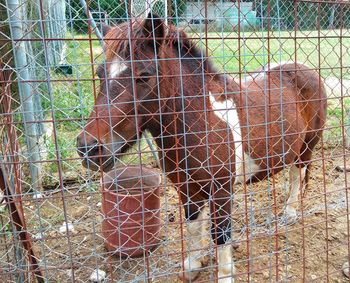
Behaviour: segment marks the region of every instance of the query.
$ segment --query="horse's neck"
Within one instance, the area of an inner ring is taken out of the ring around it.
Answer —
[[[198,113],[205,111],[211,106],[202,102],[205,98],[203,89],[200,84],[192,88],[186,88],[186,86],[181,86],[181,82],[173,83],[169,83],[169,82],[160,87],[162,101],[166,96],[165,102],[160,108],[158,104],[154,106],[153,117],[148,124],[147,128],[154,137],[158,137],[175,134],[173,127],[175,120],[181,118],[178,113],[183,113],[185,110],[185,116],[188,109],[193,112],[197,109]],[[225,77],[221,75],[215,75],[206,78],[205,93],[212,93],[220,96],[220,94],[226,99],[232,99],[236,106],[240,106],[240,100],[239,96],[240,90],[239,84],[231,78],[227,76]],[[170,90],[175,91],[174,93],[169,94]],[[210,103],[208,95],[206,101]]]

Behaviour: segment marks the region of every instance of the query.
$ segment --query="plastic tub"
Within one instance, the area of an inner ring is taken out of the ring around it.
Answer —
[[[102,210],[104,217],[102,224],[102,231],[105,241],[105,245],[108,250],[123,257],[135,257],[140,256],[156,247],[159,243],[160,219],[160,200],[159,196],[161,179],[159,173],[151,169],[138,166],[128,166],[119,168],[104,174],[103,183],[101,179],[102,195]]]

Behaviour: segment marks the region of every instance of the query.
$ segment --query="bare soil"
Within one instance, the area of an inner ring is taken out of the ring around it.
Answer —
[[[287,226],[279,219],[286,199],[288,172],[279,174],[272,179],[249,186],[236,188],[233,216],[234,224],[234,257],[237,273],[235,282],[244,282],[250,280],[254,282],[282,281],[297,282],[308,281],[327,282],[349,282],[340,269],[349,254],[349,207],[347,198],[350,174],[334,169],[338,166],[350,165],[350,152],[327,145],[317,150],[312,168],[309,188],[301,202],[300,214],[297,223]],[[170,185],[164,188],[161,197],[161,220],[160,245],[154,250],[139,258],[121,258],[106,251],[101,230],[101,224],[103,217],[101,213],[101,196],[98,189],[93,190],[87,182],[67,186],[66,192],[46,191],[44,197],[37,199],[26,197],[24,204],[28,230],[34,238],[34,247],[45,275],[49,282],[87,282],[92,272],[98,268],[108,273],[105,282],[182,282],[182,261],[186,255],[187,247],[186,241],[187,233],[179,200],[176,190]],[[215,282],[215,249],[209,241],[210,235],[207,224],[205,228],[203,247],[203,270],[195,282]],[[3,243],[11,244],[11,238],[2,237],[0,253],[2,257],[0,270],[6,270],[4,255],[11,253]],[[67,233],[58,232],[64,221],[72,223],[74,230]],[[13,276],[8,275],[7,283],[15,280]]]

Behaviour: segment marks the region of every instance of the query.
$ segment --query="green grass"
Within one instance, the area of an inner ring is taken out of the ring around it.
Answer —
[[[340,65],[350,63],[350,54],[344,46],[350,46],[350,38],[343,38],[341,46],[338,30],[322,32],[320,40],[312,37],[318,37],[318,31],[310,31],[297,32],[297,36],[302,38],[294,40],[294,32],[249,32],[241,33],[241,40],[235,39],[238,33],[209,33],[207,37],[215,39],[200,40],[200,34],[189,34],[189,37],[196,37],[199,45],[204,49],[207,41],[209,54],[213,57],[216,66],[221,70],[229,73],[248,72],[253,71],[269,62],[292,61],[297,60],[315,68],[321,67],[321,75],[325,78],[329,76],[340,77],[341,73]],[[75,35],[75,38],[84,39],[68,41],[67,64],[73,64],[73,74],[70,78],[52,72],[52,80],[65,80],[52,83],[52,91],[54,116],[57,122],[56,127],[60,151],[59,156],[67,168],[72,166],[73,162],[63,160],[76,156],[75,149],[75,137],[82,128],[94,104],[94,93],[98,95],[98,82],[96,82],[95,89],[92,81],[93,69],[92,64],[96,70],[98,63],[103,60],[102,51],[98,40],[91,41],[91,48],[93,52],[92,60],[90,54],[90,42],[87,35]],[[332,105],[328,110],[328,116],[332,124],[341,122],[342,112],[350,108],[350,99],[344,99],[344,110],[338,105]],[[54,138],[49,138],[46,142],[47,147],[50,151],[50,158],[56,159]],[[48,100],[43,103],[47,111],[46,118],[51,118],[51,104]],[[152,159],[151,154],[145,154],[141,158],[144,163]],[[343,70],[343,79],[350,79],[350,73]],[[138,162],[133,156],[128,162]],[[53,165],[52,170],[57,171],[57,165]],[[66,38],[72,38],[72,34],[67,34]],[[268,40],[268,36],[276,38]],[[141,147],[147,147],[144,143]],[[268,46],[270,51],[268,54]]]
[[[296,37],[303,37],[300,39],[293,40],[294,32],[285,31],[283,32],[263,32],[249,32],[242,34],[240,40],[231,38],[237,37],[237,33],[223,33],[223,41],[220,33],[211,33],[207,36],[213,39],[208,40],[208,49],[210,54],[214,59],[219,68],[228,72],[239,72],[239,65],[242,71],[253,71],[269,62],[294,61],[299,61],[307,64],[311,67],[317,68],[321,67],[321,74],[323,77],[332,76],[340,76],[341,59],[345,66],[350,59],[350,55],[346,48],[350,43],[350,38],[343,38],[342,46],[339,41],[339,30],[334,31],[326,31],[320,40],[313,38],[318,36],[318,31],[309,31],[297,32]],[[201,46],[205,48],[205,40],[201,40]],[[344,78],[350,78],[350,74],[346,73]],[[274,39],[267,40],[268,36]]]

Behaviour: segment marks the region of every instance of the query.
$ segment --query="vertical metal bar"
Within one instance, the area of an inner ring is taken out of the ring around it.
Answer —
[[[139,101],[137,94],[136,82],[135,77],[136,71],[135,62],[136,58],[135,54],[135,47],[136,39],[133,28],[133,24],[135,19],[130,9],[132,4],[127,3],[127,16],[128,38],[130,57],[131,68],[132,84],[132,91],[134,99],[133,102],[135,111],[135,115],[134,117],[135,121],[136,135],[137,140],[140,141],[140,125],[138,119],[139,111],[138,113]],[[146,246],[146,249],[144,249],[143,260],[146,267],[145,268],[146,275],[145,280],[150,283],[150,267],[149,254]],[[142,154],[140,142],[138,142],[138,149],[137,151],[138,161],[140,165],[140,176],[143,176],[142,163]],[[143,181],[140,185],[141,193],[141,203],[144,203],[145,197],[145,193],[143,189]],[[145,211],[143,206],[142,208],[142,219],[142,223],[145,223]],[[145,243],[146,239],[145,231],[143,228],[142,235],[142,242]],[[155,27],[153,25],[153,15],[151,15],[152,21],[152,29],[154,34]],[[157,56],[156,51],[154,56]],[[153,42],[155,44],[155,38]],[[150,8],[150,12],[152,11]]]
[[[246,229],[246,253],[247,261],[246,266],[247,270],[246,274],[247,278],[247,282],[251,282],[251,269],[252,247],[251,243],[252,241],[251,236],[250,221],[250,217],[253,215],[251,207],[248,213],[248,199],[251,194],[252,184],[253,183],[249,182],[249,194],[246,177],[247,169],[249,170],[252,168],[245,168],[245,158],[243,153],[242,160],[242,172],[244,180],[243,183],[244,207],[244,222]],[[237,39],[238,61],[238,82],[240,91],[239,94],[239,106],[244,105],[243,101],[245,101],[245,105],[249,105],[248,104],[248,89],[245,89],[243,93],[242,88],[242,76],[243,72],[242,67],[242,57],[245,64],[245,55],[244,57],[245,48],[243,48],[243,57],[242,54],[242,46],[246,47],[245,46],[245,42],[240,39],[242,39],[240,22],[241,18],[240,16],[241,12],[241,3],[239,0],[237,3],[238,17],[237,33],[238,41]],[[246,124],[248,129],[247,134],[247,140],[248,154],[250,157],[250,143],[249,126],[250,124],[247,106],[244,108],[246,109],[241,108],[240,111],[245,111],[246,115]],[[244,143],[245,139],[242,135],[242,148],[244,148]],[[244,96],[245,100],[242,100]]]
[[[342,119],[342,123],[346,122],[345,121],[345,117],[346,113],[344,113],[344,101],[343,72],[343,54],[344,48],[343,50],[344,25],[343,21],[344,11],[344,3],[340,5],[340,66],[341,90],[341,99]],[[348,175],[345,173],[344,176],[344,189],[345,193],[346,213],[346,221],[347,225],[346,229],[347,233],[346,237],[347,247],[347,254],[346,261],[350,264],[350,210],[349,197],[349,193],[347,188],[349,188],[348,183]],[[346,133],[344,133],[344,124],[342,128],[343,141],[347,147],[350,147],[350,108],[348,111],[348,123]],[[347,165],[346,156],[346,151],[344,145],[342,149],[344,171],[347,172],[347,166],[349,169],[349,165]],[[350,268],[348,272],[348,278],[350,275]],[[345,140],[343,139],[345,134]]]
[[[33,90],[29,82],[31,78],[29,72],[28,68],[26,44],[25,45],[23,28],[24,10],[23,4],[18,0],[6,0],[7,10],[10,27],[11,37],[15,64],[17,72],[18,85],[18,89],[21,103],[21,107],[26,135],[25,136],[30,169],[34,192],[41,189],[41,181],[40,177],[41,173],[39,161],[40,160],[38,140],[37,142],[38,134],[37,124],[35,115]]]
[[[178,133],[178,127],[177,123],[179,114],[182,113],[183,123],[183,129],[186,123],[185,116],[183,111],[177,112],[176,99],[181,98],[181,103],[182,109],[184,106],[184,95],[183,72],[183,68],[180,56],[177,58],[179,65],[180,93],[180,98],[174,88],[174,85],[172,85],[172,92],[175,94],[172,100],[173,114],[174,129],[174,133]],[[183,279],[182,281],[185,282],[184,264],[185,258],[184,253],[185,249],[184,242],[183,223],[184,225],[183,216],[183,210],[181,206],[179,206],[180,226],[181,250],[181,272]],[[174,135],[175,143],[175,150],[176,174],[177,182],[180,186],[181,184],[179,160],[179,150],[182,146],[180,143],[178,135]],[[176,28],[176,36],[178,40],[178,45],[170,48],[177,48],[179,53],[181,51],[179,30]],[[175,15],[175,26],[178,26],[177,2],[175,1],[175,5],[174,9]],[[186,150],[187,146],[186,130],[184,131],[184,142],[183,146]],[[189,185],[188,178],[186,175],[186,194],[189,195]],[[187,157],[187,153],[185,149],[184,153],[185,157],[185,168],[188,169]],[[179,188],[178,191],[178,199],[180,205],[181,203],[181,193]],[[188,245],[187,250],[190,251],[190,247]],[[175,75],[176,77],[177,73],[177,71]]]
[[[281,129],[282,135],[281,139],[282,143],[282,152],[285,153],[286,151],[286,142],[284,134],[285,130],[284,124],[283,122],[284,118],[283,107],[283,78],[282,67],[280,67],[279,74],[280,82],[279,86],[280,102],[280,106],[281,118],[280,116],[281,124]],[[281,28],[282,30],[281,21],[280,8],[283,2],[278,0],[276,3],[276,7],[278,23],[278,34],[279,40],[278,38],[279,48],[279,62],[281,65],[283,52],[282,49],[282,43],[280,38],[281,36]],[[286,202],[288,198],[288,185],[285,181],[283,186],[284,198],[284,207],[286,206]],[[285,257],[285,261],[283,262],[285,266],[285,276],[288,277],[289,271],[287,267],[288,265],[288,258],[289,254],[286,251]],[[289,242],[288,233],[288,229],[284,229],[285,237],[285,249],[288,250]],[[282,158],[283,162],[283,179],[286,180],[285,169],[287,168],[285,155],[284,153]],[[278,263],[278,258],[277,254],[280,249],[277,244],[278,244],[277,239],[275,248],[276,256],[276,266]],[[278,232],[278,223],[279,222],[275,221],[275,233],[277,238]],[[277,216],[277,205],[275,202],[275,216]],[[274,190],[275,194],[274,195],[274,199],[276,203],[276,190]]]
[[[302,262],[301,260],[302,268],[302,282],[306,281],[306,259],[305,238],[305,229],[304,212],[303,199],[301,196],[300,201],[301,225],[302,243]],[[297,34],[298,28],[298,16],[299,0],[294,0],[294,49],[294,53],[295,73],[297,73],[296,62],[298,62],[298,58],[297,49],[298,51],[297,44],[298,38]],[[297,92],[297,86],[295,83],[295,92]]]
[[[329,231],[328,218],[329,218],[328,214],[328,210],[327,203],[328,203],[327,196],[326,175],[325,170],[326,166],[325,161],[325,154],[323,136],[322,134],[320,140],[321,144],[320,149],[321,147],[321,156],[323,176],[323,186],[324,204],[325,226],[325,244],[326,252],[325,250],[326,256],[326,282],[329,282]],[[318,40],[317,43],[318,51],[317,49],[318,55],[318,71],[320,75],[321,73],[321,33],[321,4],[319,1],[317,4],[318,13],[317,14],[317,32],[318,32],[317,36]],[[301,196],[301,212],[303,216],[303,198]],[[320,113],[321,117],[323,117],[323,106],[320,107],[321,112]],[[341,85],[341,92],[343,87],[342,80],[342,75],[340,79]],[[320,104],[322,105],[323,101],[320,94]],[[321,79],[319,76],[319,84],[321,87]],[[303,249],[305,249],[305,245],[303,242]],[[340,70],[341,75],[343,70]],[[303,231],[303,238],[304,236],[304,230]],[[342,51],[340,46],[340,52]],[[305,270],[305,264],[303,268]],[[305,273],[305,271],[302,272]],[[303,227],[304,228],[304,224]]]
[[[45,20],[44,11],[43,0],[38,0],[39,16],[39,24],[41,31],[41,39],[43,44],[44,56],[44,60],[45,64],[44,67],[45,73],[47,80],[48,94],[51,110],[51,115],[53,126],[53,132],[55,148],[55,152],[58,169],[58,176],[61,196],[63,208],[64,218],[66,225],[66,232],[68,248],[69,258],[70,263],[71,275],[72,282],[76,281],[73,267],[73,260],[72,243],[71,236],[68,230],[68,222],[67,206],[66,199],[64,193],[65,190],[63,184],[62,160],[61,161],[60,147],[58,143],[57,126],[57,122],[54,111],[54,102],[51,81],[51,77],[49,65],[49,56],[47,48],[48,41],[46,36],[45,29]]]
[[[164,22],[166,27],[168,26],[168,0],[164,0],[164,20],[165,18]],[[170,4],[171,6],[171,3]]]
[[[204,0],[204,29],[205,51],[205,55],[203,51],[201,52],[202,70],[202,91],[204,112],[205,136],[206,154],[207,158],[206,165],[210,178],[208,181],[210,181],[210,192],[209,192],[211,200],[209,198],[210,217],[211,221],[210,225],[216,229],[217,225],[215,201],[216,190],[215,186],[216,186],[214,177],[213,164],[213,154],[212,147],[210,143],[210,136],[212,127],[211,118],[211,108],[209,96],[209,91],[207,88],[207,81],[206,73],[208,69],[208,58],[209,54],[208,45],[208,0]],[[215,275],[214,279],[218,281],[218,246],[217,242],[213,238],[210,248],[214,248],[214,254],[216,259],[215,264]],[[203,41],[202,20],[200,26],[200,41],[203,46]],[[202,13],[200,18],[202,19]]]
[[[230,201],[231,215],[233,215],[234,205],[235,192],[234,181],[234,173],[232,172],[237,172],[236,169],[238,165],[237,159],[234,164],[231,160],[228,162],[228,166],[230,174]],[[233,152],[230,146],[233,143],[240,143],[241,141],[234,140],[234,138],[230,136],[232,132],[231,131],[229,123],[227,123],[226,131],[227,137],[227,152],[228,156],[232,156]],[[224,91],[225,99],[228,100],[229,98],[229,92],[227,88],[228,82],[228,76],[225,74],[229,74],[230,72],[226,67],[226,62],[223,62],[224,84]],[[224,14],[222,14],[220,18],[221,36],[222,59],[225,59],[225,50],[224,45],[225,47],[224,40],[225,36],[224,35]],[[231,223],[231,242],[230,244],[234,241],[233,237],[233,233],[234,226],[233,228],[234,220]],[[222,10],[224,1],[220,0],[220,6]],[[235,259],[231,258],[231,264],[234,264],[234,260]],[[235,105],[237,111],[239,111],[237,105]],[[232,10],[235,6],[233,3]],[[235,276],[232,273],[231,276]],[[229,21],[231,20],[233,19],[229,19]]]
[[[271,1],[269,1],[267,8],[267,17],[268,15],[267,24],[267,67],[268,71],[267,80],[267,94],[268,98],[267,105],[266,122],[268,126],[266,126],[267,140],[267,167],[268,171],[271,167],[271,179],[268,173],[268,200],[269,212],[274,214],[275,232],[274,230],[275,238],[275,244],[273,253],[275,254],[275,281],[279,281],[279,268],[278,264],[279,260],[278,255],[279,255],[278,250],[279,250],[278,243],[278,227],[276,219],[277,219],[277,212],[275,174],[273,173],[275,165],[273,155],[273,147],[271,144],[272,134],[272,111],[271,107],[272,103],[271,98],[271,73],[270,69],[271,63],[271,32],[274,22],[271,26],[271,17],[272,19],[271,10]],[[272,266],[271,262],[272,260],[272,255],[270,255],[269,265],[271,270]],[[269,214],[270,221],[269,230],[272,230],[271,219]],[[271,166],[269,164],[268,156],[271,156]],[[283,115],[283,105],[281,105],[281,115]],[[283,120],[281,120],[281,124],[283,124]],[[272,204],[273,208],[270,208]],[[270,243],[271,246],[272,239]],[[278,0],[275,2],[278,3]],[[284,134],[282,131],[282,135]],[[278,121],[275,122],[279,123]]]
[[[155,55],[155,59],[157,63],[156,66],[157,91],[157,92],[160,97],[161,88],[161,85],[162,81],[160,77],[160,67],[164,62],[164,61],[156,56]],[[159,98],[158,103],[159,118],[160,130],[160,137],[164,137],[163,120],[163,114],[162,116],[163,111],[161,101]],[[164,184],[163,185],[164,193],[166,196],[169,192],[169,189],[166,176],[165,169],[162,170],[163,180]],[[158,150],[162,153],[160,154],[164,157],[165,153],[164,152],[164,139],[161,138],[158,144],[159,145]],[[164,197],[164,210],[167,211],[169,210],[169,202],[168,197]],[[168,225],[165,225],[164,230],[164,234],[168,236],[169,230],[169,229]],[[165,163],[165,158],[162,158],[162,167],[158,167],[161,168],[166,168]],[[169,255],[171,248],[170,249],[167,245],[166,252],[168,256],[170,256]],[[181,239],[183,238],[183,234],[181,231],[180,234]],[[168,237],[166,237],[166,241],[170,241]],[[156,46],[154,41],[154,47],[156,50]],[[165,253],[165,248],[164,251]],[[168,261],[169,263],[169,258]]]

